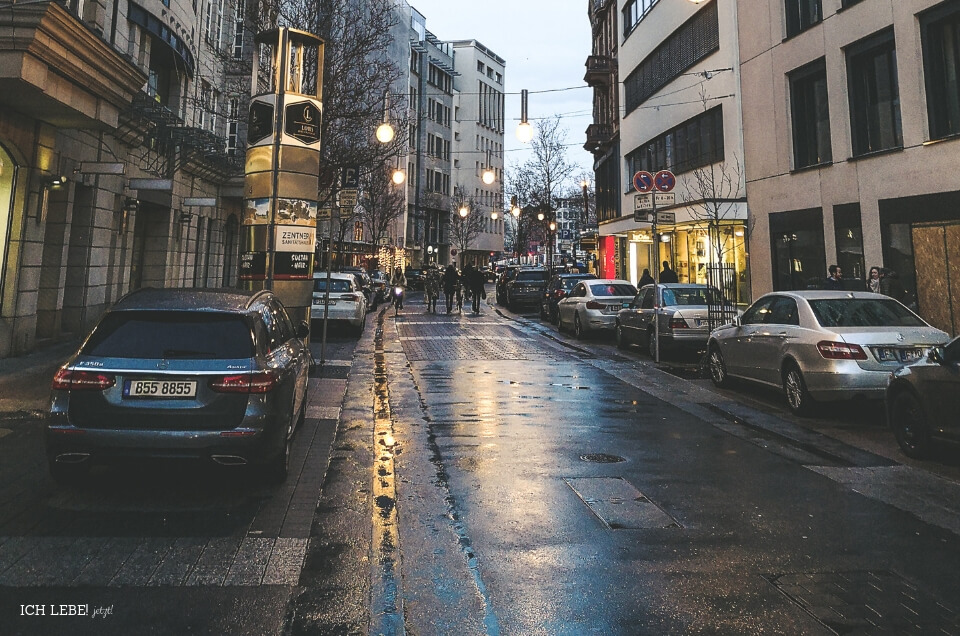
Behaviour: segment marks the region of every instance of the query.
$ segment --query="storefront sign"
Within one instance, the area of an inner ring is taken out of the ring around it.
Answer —
[[[316,240],[316,228],[306,226],[276,225],[275,244],[275,252],[307,252],[311,253],[314,249]]]
[[[274,274],[275,280],[309,280],[313,274],[312,268],[313,253],[279,252],[275,253]]]
[[[264,280],[266,276],[266,252],[245,252],[240,255],[239,280]]]

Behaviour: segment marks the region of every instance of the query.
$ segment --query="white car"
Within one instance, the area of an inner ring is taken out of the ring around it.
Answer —
[[[347,273],[330,273],[328,294],[327,272],[315,272],[314,277],[314,287],[312,297],[311,322],[316,323],[323,320],[326,306],[327,319],[333,321],[346,322],[354,327],[357,335],[361,335],[365,327],[367,308],[367,302],[364,294],[357,284],[355,275]]]
[[[600,331],[611,331],[615,328],[617,316],[624,304],[632,301],[638,289],[628,281],[619,279],[594,279],[579,282],[567,296],[558,302],[558,330],[563,331],[567,326],[571,326],[577,338],[583,338],[591,332]]]

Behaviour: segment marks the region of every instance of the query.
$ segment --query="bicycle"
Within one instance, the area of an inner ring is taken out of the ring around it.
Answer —
[[[397,316],[401,308],[402,310],[404,291],[403,287],[397,286],[393,288],[392,295],[393,296],[392,301],[395,311],[395,316]]]

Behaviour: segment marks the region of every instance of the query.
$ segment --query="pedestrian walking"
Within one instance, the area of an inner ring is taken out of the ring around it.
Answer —
[[[870,268],[866,287],[867,291],[874,293],[880,293],[880,267],[874,266]]]
[[[637,287],[640,288],[644,287],[645,285],[654,284],[655,282],[653,278],[650,274],[649,269],[645,268],[639,281]]]
[[[444,272],[441,281],[445,297],[447,314],[452,313],[455,296],[460,292],[460,274],[455,265],[449,263]]]
[[[480,311],[480,302],[482,298],[486,299],[485,286],[485,278],[482,272],[472,266],[467,266],[464,271],[466,285],[470,292],[472,300],[473,312],[479,315]]]
[[[663,268],[659,275],[659,283],[678,283],[679,281],[677,273],[670,268],[669,262],[665,260],[662,264]]]
[[[828,276],[825,281],[824,288],[830,290],[840,290],[843,288],[842,283],[842,270],[838,265],[833,264],[828,267]]]
[[[435,312],[438,299],[441,287],[441,274],[438,267],[432,265],[427,271],[424,285],[427,308],[428,312]]]

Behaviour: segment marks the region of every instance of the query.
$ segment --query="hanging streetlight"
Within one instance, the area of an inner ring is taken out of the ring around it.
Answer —
[[[498,212],[495,210],[494,209],[491,213],[491,219],[493,220],[497,220],[499,215],[498,216]]]
[[[515,218],[519,218],[520,214],[521,214],[521,210],[518,204],[516,196],[511,196],[511,213]]]
[[[462,205],[459,209],[459,214],[461,218],[466,218],[469,214],[469,210],[467,206],[466,205]]]
[[[400,158],[398,155],[397,160],[397,165],[393,172],[391,176],[393,183],[397,185],[400,185],[404,183],[406,178],[405,173],[401,167]]]
[[[524,88],[521,92],[521,121],[516,130],[516,135],[519,141],[523,143],[529,143],[533,137],[533,129],[528,120],[528,91]]]
[[[383,121],[378,127],[376,131],[376,136],[379,141],[384,144],[390,143],[395,138],[395,132],[392,126],[389,122],[389,93],[385,91],[384,98],[384,104]]]
[[[484,184],[490,185],[494,183],[496,177],[491,164],[491,154],[490,150],[486,150],[486,160],[485,169],[483,170],[481,178]]]

